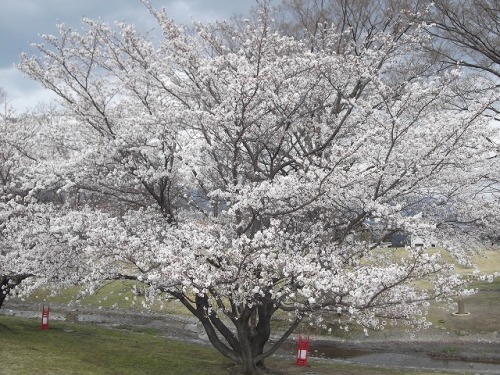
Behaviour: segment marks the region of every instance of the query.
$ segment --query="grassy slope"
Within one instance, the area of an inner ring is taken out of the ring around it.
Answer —
[[[40,331],[38,321],[6,317],[0,317],[0,354],[0,374],[13,375],[31,374],[35,368],[39,374],[84,375],[111,374],[115,375],[138,374],[222,374],[229,363],[213,349],[169,340],[147,333],[141,333],[76,324],[52,323],[49,331]]]
[[[151,306],[143,307],[144,297],[135,295],[132,291],[135,282],[125,281],[114,281],[108,283],[92,295],[85,295],[77,300],[77,297],[81,288],[77,287],[73,287],[62,290],[55,290],[52,296],[47,289],[41,289],[26,299],[32,302],[49,303],[66,305],[76,301],[83,306],[126,309],[161,312],[172,314],[188,314],[188,312],[180,302],[173,300],[166,300],[162,303],[157,301]]]
[[[444,304],[432,304],[429,311],[429,320],[433,323],[433,327],[461,336],[466,336],[470,334],[487,334],[500,330],[500,323],[497,312],[500,311],[500,277],[497,277],[493,282],[481,281],[475,282],[470,286],[480,292],[464,299],[465,309],[471,315],[463,316],[455,316],[451,313],[458,310],[449,311]],[[490,251],[485,252],[481,255],[473,258],[473,262],[479,269],[482,275],[493,274],[500,271],[500,251]],[[456,267],[458,272],[465,275],[473,272],[473,269],[461,267],[457,265]]]
[[[234,374],[235,370],[230,363],[211,348],[166,339],[149,332],[140,333],[114,329],[109,329],[87,325],[66,323],[52,323],[50,331],[39,331],[39,321],[0,316],[0,375],[30,375],[34,372],[38,374],[57,375],[122,375],[135,374],[152,375],[156,374],[169,375],[191,375]],[[311,360],[311,367],[295,367],[292,359],[275,358],[270,362],[270,366],[292,375],[305,374],[313,372],[319,375],[355,375],[359,374],[386,375],[404,374],[409,375],[449,374],[454,372],[432,372],[395,369],[396,370],[341,364],[334,364]]]

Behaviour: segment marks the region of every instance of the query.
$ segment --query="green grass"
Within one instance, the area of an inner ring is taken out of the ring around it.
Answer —
[[[480,270],[482,274],[491,274],[496,272],[500,272],[500,249],[495,250],[489,250],[484,252],[480,255],[477,256],[472,259],[472,262],[477,265]]]
[[[51,323],[49,331],[39,331],[39,321],[1,316],[0,321],[0,374],[11,375],[19,375],[30,374],[34,371],[41,374],[83,375],[172,374],[194,374],[207,375],[224,374],[230,362],[214,350],[208,347],[170,340],[149,333],[137,333],[124,330],[110,329],[79,324]]]
[[[83,306],[126,309],[132,309],[142,311],[151,311],[172,314],[178,314],[185,315],[189,313],[181,303],[175,300],[170,300],[156,301],[150,306],[146,308],[142,305],[146,298],[134,294],[132,290],[135,283],[130,281],[113,281],[106,284],[93,294],[87,295],[77,298],[82,287],[70,287],[65,289],[53,291],[46,289],[39,289],[27,298],[30,302],[48,302],[52,304],[59,304],[66,305],[77,302]]]
[[[429,310],[428,318],[433,324],[433,329],[438,329],[452,333],[459,336],[466,336],[476,334],[489,334],[500,331],[500,322],[498,319],[498,311],[500,311],[500,294],[498,289],[495,291],[483,291],[464,299],[465,310],[471,315],[459,316],[454,316],[452,312],[456,312],[457,308],[453,311],[451,311],[442,304],[432,304]],[[495,285],[488,284],[489,288]]]
[[[152,375],[156,374],[167,375],[215,375],[235,374],[235,366],[214,350],[208,347],[166,339],[149,330],[142,333],[77,324],[53,322],[48,331],[39,331],[39,321],[4,316],[0,316],[0,375],[29,375],[33,373],[49,375],[124,375],[133,374]],[[401,374],[412,375],[449,374],[454,372],[439,372],[381,368],[332,363],[320,360],[310,359],[308,367],[294,367],[294,357],[288,358],[272,358],[269,362],[270,367],[279,369],[285,374],[296,375],[314,372],[319,375],[358,375],[362,374],[383,375],[392,375]]]
[[[500,291],[500,277],[497,277],[496,279],[491,282],[475,282],[471,285],[474,289],[478,289],[480,291]]]

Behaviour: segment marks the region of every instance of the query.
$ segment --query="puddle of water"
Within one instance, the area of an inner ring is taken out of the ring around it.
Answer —
[[[344,348],[331,345],[322,345],[317,343],[311,347],[310,358],[339,359],[358,364],[393,367],[438,369],[447,370],[461,370],[476,371],[486,374],[500,374],[500,363],[472,362],[456,360],[449,360],[433,358],[425,353],[406,354],[387,352],[381,352],[370,350],[362,350],[351,348]],[[284,347],[290,354],[295,353],[296,347],[295,345],[288,343]]]
[[[318,346],[311,353],[312,357],[348,360],[350,362],[359,364],[376,365],[394,367],[412,367],[438,369],[463,370],[476,371],[488,371],[488,373],[500,374],[500,363],[470,362],[457,360],[435,359],[424,353],[406,354],[386,352],[378,352],[346,348],[339,348],[332,346]]]
[[[413,367],[439,369],[461,370],[480,371],[486,371],[497,374],[500,374],[500,364],[496,363],[472,362],[468,362],[456,360],[450,360],[436,359],[424,354],[415,354],[415,355],[395,353],[371,353],[349,358],[349,361],[354,363],[376,365],[403,367]]]
[[[36,318],[40,318],[41,320],[41,312],[29,311],[20,311],[6,310],[1,312],[2,315],[19,317],[24,318],[29,318],[31,319]],[[49,318],[49,322],[51,320],[65,320],[65,315],[63,314],[50,312]]]
[[[116,318],[110,317],[110,316],[95,314],[78,314],[78,322],[85,323],[112,323],[116,322]]]

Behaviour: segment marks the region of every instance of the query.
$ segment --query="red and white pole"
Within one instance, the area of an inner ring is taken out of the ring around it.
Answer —
[[[42,318],[40,330],[48,330],[49,328],[48,322],[49,320],[49,314],[50,310],[48,305],[46,309],[44,305],[43,304],[42,311]]]
[[[307,366],[308,357],[309,345],[310,340],[309,337],[303,339],[300,335],[299,338],[297,348],[296,366]]]

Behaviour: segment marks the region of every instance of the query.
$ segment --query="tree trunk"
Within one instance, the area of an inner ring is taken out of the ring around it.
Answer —
[[[252,341],[252,353],[254,358],[257,358],[258,356],[262,356],[264,352],[264,348],[270,337],[271,331],[271,319],[273,312],[271,303],[265,302],[260,306],[258,308],[258,321]],[[260,368],[265,368],[264,359],[262,359],[257,362],[257,366]]]
[[[264,360],[273,354],[297,327],[303,317],[299,315],[295,321],[276,343],[269,348],[265,348],[271,334],[271,319],[276,310],[270,295],[261,299],[259,306],[247,307],[242,307],[237,316],[228,315],[237,332],[233,330],[211,310],[208,296],[196,295],[194,306],[183,293],[175,291],[168,291],[171,295],[179,299],[199,320],[202,324],[212,345],[223,355],[241,366],[241,371],[246,375],[254,375],[260,370],[265,369]]]
[[[256,374],[257,370],[257,367],[255,363],[254,362],[253,356],[250,355],[250,356],[242,358],[243,364],[243,374],[248,375],[252,375]]]
[[[238,339],[242,348],[241,355],[245,374],[252,374],[256,373],[257,369],[265,369],[264,358],[268,357],[264,353],[265,346],[270,338],[271,330],[271,319],[275,310],[274,310],[270,299],[263,298],[260,305],[256,308],[246,309],[238,321],[237,329],[238,333]]]
[[[6,293],[5,295],[3,290],[1,291],[0,292],[0,310],[1,308],[3,303],[6,297]]]
[[[0,276],[0,308],[1,308],[3,303],[6,298],[7,294],[9,293],[8,284],[8,279],[6,276],[2,276],[1,278]]]
[[[238,325],[236,326],[238,334],[238,339],[240,343],[241,349],[240,355],[244,374],[249,375],[255,374],[257,370],[257,366],[253,350],[253,346],[251,341],[252,337],[252,332],[248,319],[242,319]]]

